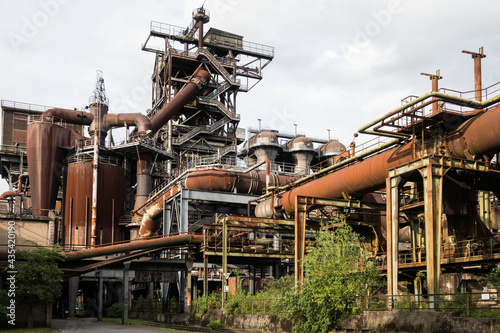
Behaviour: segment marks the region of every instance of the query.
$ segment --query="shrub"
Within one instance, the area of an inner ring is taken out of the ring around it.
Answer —
[[[222,328],[222,324],[221,323],[219,320],[216,320],[211,322],[206,326],[208,326],[210,330],[217,330]]]
[[[216,294],[210,294],[208,295],[199,297],[194,303],[195,306],[193,308],[195,312],[201,316],[205,315],[207,312],[211,304],[216,303],[221,301],[221,299],[220,295]]]
[[[113,303],[106,311],[106,316],[109,317],[116,318],[120,318],[122,315],[122,311],[123,311],[121,303]]]

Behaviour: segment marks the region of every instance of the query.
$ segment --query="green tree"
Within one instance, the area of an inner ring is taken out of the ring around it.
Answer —
[[[360,296],[365,295],[371,287],[378,285],[379,281],[377,269],[373,263],[367,261],[359,236],[352,229],[348,224],[336,222],[324,226],[316,234],[316,247],[306,255],[304,263],[305,279],[302,287],[299,291],[289,290],[284,292],[283,299],[285,312],[284,317],[289,319],[295,318],[294,332],[326,332],[338,325],[343,317],[352,313],[356,306],[356,299]]]
[[[58,262],[62,261],[61,251],[59,247],[47,248],[37,246],[36,250],[28,251],[19,251],[19,258],[22,260],[17,262],[16,287],[16,298],[21,306],[26,310],[28,318],[28,327],[33,327],[34,315],[33,310],[36,305],[51,306],[53,300],[61,296],[62,290],[62,272],[58,266]]]
[[[500,287],[500,268],[496,267],[495,266],[486,276],[486,278],[484,282],[485,286],[488,282],[491,283],[495,288],[499,289]]]

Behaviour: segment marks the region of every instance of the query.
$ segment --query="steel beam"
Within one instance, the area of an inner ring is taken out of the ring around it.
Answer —
[[[479,194],[479,199],[480,217],[482,221],[490,231],[492,230],[491,221],[491,198],[490,191],[479,191],[478,196]]]
[[[399,253],[398,249],[399,243],[399,224],[400,202],[399,194],[402,177],[392,175],[395,173],[390,171],[389,176],[386,181],[386,196],[387,194],[386,203],[387,207],[386,212],[387,257],[387,282],[388,288],[387,290],[388,294],[393,296],[390,306],[393,307],[397,301],[394,296],[398,294],[398,273]]]
[[[304,277],[305,242],[306,227],[307,207],[307,198],[298,196],[296,196],[295,201],[295,281],[296,287],[302,286]]]
[[[246,205],[249,201],[258,197],[254,195],[238,194],[221,192],[187,189],[182,189],[182,197],[186,199],[195,200],[217,202],[221,202],[235,204],[242,204]]]
[[[441,261],[441,242],[442,198],[442,191],[443,177],[445,173],[444,166],[430,164],[420,170],[423,179],[424,191],[424,199],[425,235],[426,255],[427,277],[428,293],[431,295],[439,293],[439,288]],[[438,308],[437,297],[433,296],[429,296],[429,308]]]

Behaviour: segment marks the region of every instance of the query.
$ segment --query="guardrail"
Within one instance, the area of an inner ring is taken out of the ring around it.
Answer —
[[[474,315],[474,311],[480,309],[496,309],[500,306],[499,299],[499,292],[495,291],[483,291],[485,292],[467,293],[454,293],[432,294],[417,295],[411,294],[385,295],[365,296],[357,301],[361,303],[363,311],[426,311],[430,310],[451,312],[469,317],[469,316]]]
[[[59,118],[51,116],[31,115],[29,115],[27,121],[28,125],[34,123],[40,123],[38,122],[44,123],[48,123],[60,126],[64,128],[68,127],[67,126],[67,122]]]
[[[51,106],[40,105],[14,101],[6,100],[1,100],[1,106],[3,107],[7,107],[15,109],[19,109],[33,111],[38,111],[43,112],[50,109],[55,108]]]

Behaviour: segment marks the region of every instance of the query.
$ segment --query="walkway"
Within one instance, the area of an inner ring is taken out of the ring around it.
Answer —
[[[84,332],[101,333],[125,331],[132,332],[152,332],[156,333],[161,332],[173,333],[177,333],[180,331],[168,331],[164,329],[155,328],[143,326],[127,325],[117,325],[104,323],[95,321],[95,318],[90,319],[52,319],[52,328],[59,329],[61,333],[77,333]]]

